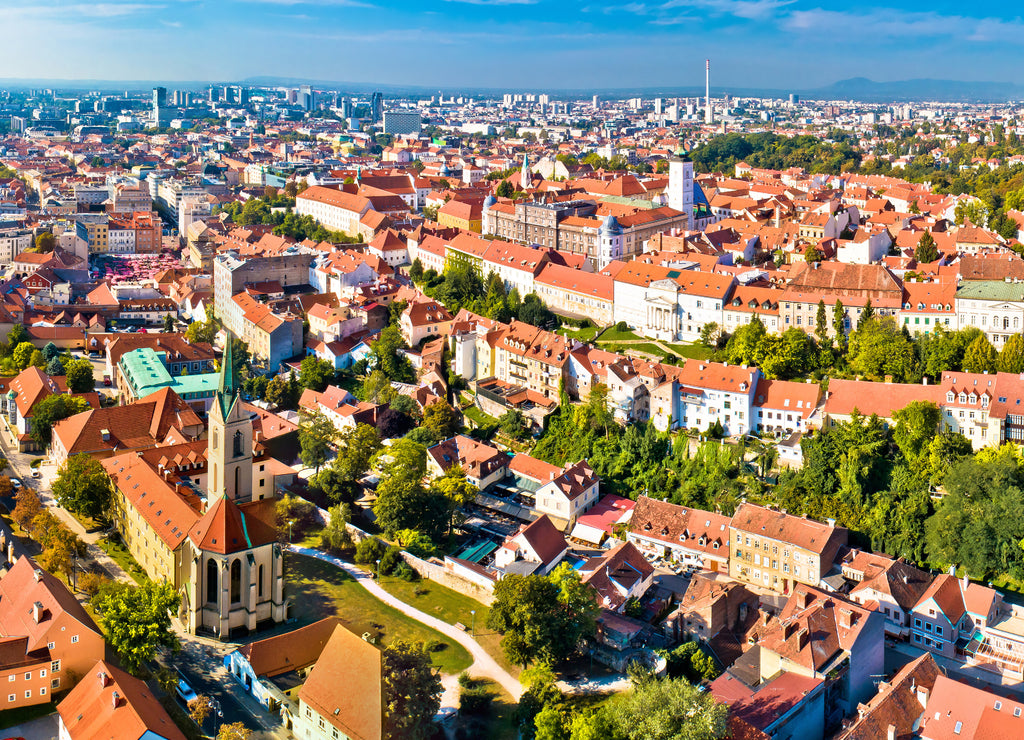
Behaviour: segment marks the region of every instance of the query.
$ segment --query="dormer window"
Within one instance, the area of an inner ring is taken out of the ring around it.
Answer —
[[[969,396],[969,402],[972,404],[976,404],[978,399],[977,400],[977,396],[973,393]]]
[[[947,394],[946,399],[948,403],[952,403],[953,402],[955,398],[955,394],[951,391],[950,390]]]
[[[959,397],[958,395],[958,400],[960,404],[966,403],[967,396],[964,392],[960,392]]]

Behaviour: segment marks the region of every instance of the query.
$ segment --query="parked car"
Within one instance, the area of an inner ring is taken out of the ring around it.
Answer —
[[[103,379],[103,383],[105,387],[111,387],[112,384],[111,379],[109,375],[104,375]]]
[[[17,490],[23,487],[22,482],[17,478],[11,478],[10,481],[13,488]]]
[[[190,701],[197,698],[197,694],[179,672],[178,674],[178,681],[175,690],[175,694],[180,701],[187,706]]]
[[[40,479],[41,477],[41,473],[38,468],[34,468],[31,473],[31,477],[34,479]]]

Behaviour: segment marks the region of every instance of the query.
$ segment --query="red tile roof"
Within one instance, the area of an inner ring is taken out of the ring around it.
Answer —
[[[344,627],[338,625],[299,692],[299,698],[328,722],[353,740],[381,740],[383,736],[383,701],[381,653],[377,648],[359,638]]]
[[[185,740],[185,736],[150,691],[146,683],[103,661],[99,661],[78,683],[60,703],[57,709],[69,737],[73,740],[135,740],[141,738],[158,737],[167,740]]]

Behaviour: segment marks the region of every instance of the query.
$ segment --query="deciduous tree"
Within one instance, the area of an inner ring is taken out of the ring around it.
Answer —
[[[121,583],[99,593],[92,601],[93,608],[100,617],[106,640],[117,652],[123,665],[131,672],[136,673],[148,662],[154,658],[158,650],[162,648],[174,651],[180,649],[179,641],[171,625],[171,614],[176,614],[180,603],[180,597],[171,583],[148,581],[140,585],[129,585]]]
[[[432,721],[440,706],[442,687],[440,676],[433,668],[430,658],[422,643],[411,643],[398,638],[382,651],[382,671],[385,737],[406,740],[424,740],[432,735]]]
[[[318,475],[321,467],[329,458],[332,452],[332,445],[339,434],[331,419],[318,409],[311,411],[302,410],[299,428],[300,456],[304,466],[315,468],[314,475]]]
[[[92,364],[86,359],[79,358],[68,361],[65,367],[65,374],[68,387],[73,393],[85,393],[93,391],[95,387],[94,373]]]
[[[35,405],[31,419],[31,436],[35,442],[44,448],[49,446],[52,438],[52,427],[56,422],[82,412],[89,410],[90,406],[84,398],[77,396],[56,393],[48,396]]]
[[[77,454],[68,458],[60,469],[52,485],[53,497],[62,507],[80,515],[96,519],[105,518],[109,510],[112,498],[112,486],[110,478],[98,460],[86,454]]]

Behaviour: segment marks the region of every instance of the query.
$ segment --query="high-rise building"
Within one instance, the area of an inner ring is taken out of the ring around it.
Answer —
[[[654,110],[655,114],[659,116],[663,114],[664,102],[663,98],[654,98]]]
[[[402,135],[419,134],[421,130],[422,120],[420,113],[415,110],[387,110],[383,112],[383,129],[385,134]]]
[[[374,92],[371,97],[370,104],[371,119],[373,123],[382,122],[384,110],[383,107],[383,95],[379,92]]]
[[[167,90],[163,87],[154,87],[152,93],[152,115],[155,126],[159,127],[166,126],[170,119],[170,115],[167,109]]]

